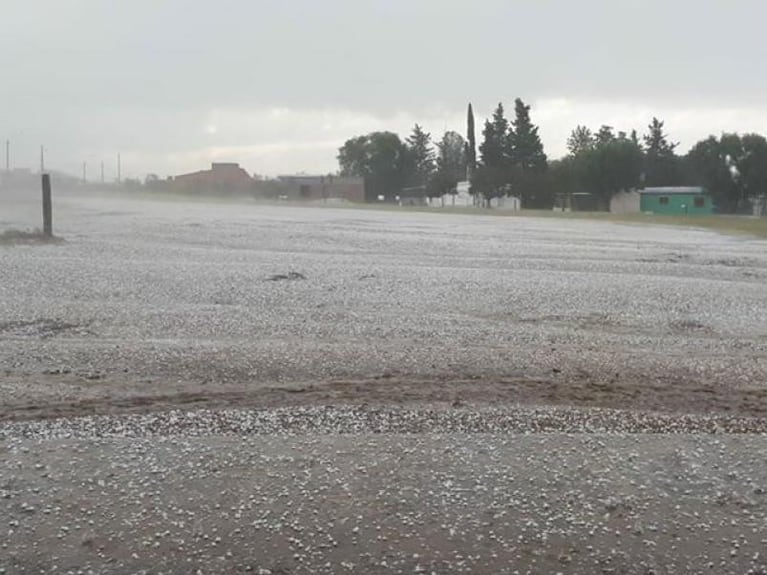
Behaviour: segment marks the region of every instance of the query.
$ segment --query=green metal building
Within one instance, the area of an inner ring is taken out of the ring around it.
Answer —
[[[650,213],[672,215],[706,215],[714,213],[712,199],[706,190],[701,187],[651,187],[640,190],[640,211],[644,213]]]

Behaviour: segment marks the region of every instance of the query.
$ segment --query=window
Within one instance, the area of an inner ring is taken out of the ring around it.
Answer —
[[[669,198],[664,196],[663,196],[659,198],[659,204],[662,205],[668,205],[669,203]]]
[[[696,197],[694,200],[694,204],[695,208],[701,208],[705,207],[705,198],[703,197]]]

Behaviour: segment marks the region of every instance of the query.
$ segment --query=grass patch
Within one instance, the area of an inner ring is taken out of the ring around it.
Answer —
[[[64,241],[56,236],[50,237],[45,236],[42,231],[38,230],[29,231],[10,229],[0,233],[0,246],[5,245],[27,245],[50,244],[60,243]]]
[[[716,231],[723,233],[752,235],[758,237],[767,238],[767,218],[762,218],[750,216],[718,215],[683,216],[639,213],[633,214],[614,214],[602,212],[574,212],[566,213],[540,210],[542,211],[523,211],[518,214],[522,216],[551,217],[569,219],[598,220],[617,223],[662,225],[691,227]]]
[[[402,212],[442,214],[477,215],[515,218],[526,217],[549,218],[572,220],[591,220],[629,224],[643,224],[693,227],[731,234],[751,235],[767,239],[767,218],[748,216],[722,215],[679,216],[656,214],[614,214],[606,212],[561,212],[550,210],[524,210],[515,212],[498,209],[463,207],[452,207],[436,208],[416,206],[399,206],[388,204],[350,204],[344,205],[327,206],[342,209],[359,209]]]
[[[602,219],[619,223],[629,223],[680,226],[692,227],[732,234],[751,235],[767,239],[767,218],[762,218],[750,216],[720,215],[690,216],[679,216],[648,214],[586,214],[582,218]]]

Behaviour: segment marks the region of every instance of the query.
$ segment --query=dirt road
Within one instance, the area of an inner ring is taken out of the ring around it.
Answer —
[[[555,573],[764,573],[767,566],[767,439],[765,435],[678,433],[679,421],[666,420],[666,433],[636,433],[653,419],[608,412],[414,410],[306,408],[260,412],[166,412],[149,415],[1,425],[3,453],[0,459],[0,509],[4,532],[0,562],[6,573]],[[623,432],[604,432],[612,425]]]

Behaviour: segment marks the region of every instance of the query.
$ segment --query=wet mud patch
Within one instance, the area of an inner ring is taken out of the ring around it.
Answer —
[[[715,334],[715,330],[709,326],[695,319],[684,319],[670,322],[669,327],[671,333],[678,334],[696,333],[701,334],[711,335]]]
[[[590,313],[570,316],[559,314],[545,315],[536,317],[530,316],[514,318],[517,322],[524,324],[541,324],[558,325],[562,327],[572,327],[580,329],[607,329],[630,328],[634,326],[627,325],[623,325],[618,319],[603,313]]]
[[[715,265],[727,267],[759,267],[759,261],[754,258],[718,258],[720,259],[706,260],[702,263],[705,265]]]
[[[115,217],[132,216],[139,215],[139,212],[135,211],[127,211],[114,210],[110,211],[97,212],[99,213],[95,214],[99,217]]]
[[[676,253],[669,253],[667,254],[663,254],[653,257],[640,258],[636,261],[643,263],[681,263],[690,261],[690,256],[686,254]]]
[[[65,243],[62,238],[55,236],[50,237],[46,236],[39,230],[29,231],[10,229],[0,233],[0,246],[29,245],[39,245],[56,244]]]
[[[54,337],[63,333],[75,331],[81,333],[86,333],[86,326],[66,322],[54,319],[37,319],[29,321],[0,321],[0,335],[5,335],[19,337],[42,338],[42,339]]]
[[[379,379],[364,378],[336,379],[276,384],[223,386],[219,385],[190,385],[175,390],[161,386],[138,387],[126,381],[114,380],[114,384],[94,388],[91,396],[72,396],[42,401],[28,397],[13,401],[0,401],[0,421],[15,421],[123,413],[153,413],[170,410],[221,409],[258,409],[303,406],[440,406],[444,408],[516,406],[617,409],[635,412],[664,414],[679,423],[679,430],[684,429],[686,420],[699,415],[749,419],[749,425],[733,427],[730,432],[764,432],[767,410],[767,389],[759,388],[736,389],[693,382],[652,381],[629,374],[615,374],[609,379],[596,379],[590,373],[556,375],[552,378],[504,378],[464,379],[424,378],[395,375]],[[73,374],[78,380],[87,379]]]
[[[292,271],[285,274],[275,274],[268,277],[265,281],[275,282],[280,281],[295,281],[306,280],[307,278],[303,273],[297,272]]]

